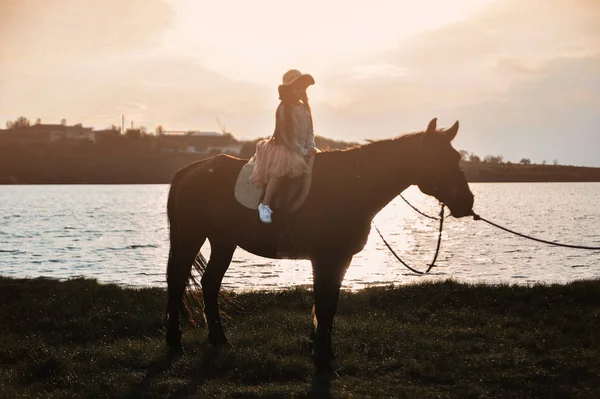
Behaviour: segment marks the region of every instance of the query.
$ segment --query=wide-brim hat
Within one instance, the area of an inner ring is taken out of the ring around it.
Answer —
[[[308,74],[302,74],[299,70],[295,69],[290,69],[283,75],[282,80],[282,84],[279,86],[288,86],[298,81],[303,81],[309,86],[315,84],[315,81],[312,75]]]

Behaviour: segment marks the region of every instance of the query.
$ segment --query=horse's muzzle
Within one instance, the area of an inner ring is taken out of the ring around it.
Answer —
[[[459,218],[473,215],[473,211],[474,197],[472,193],[469,193],[462,196],[454,197],[452,203],[446,203],[452,214],[455,218]]]

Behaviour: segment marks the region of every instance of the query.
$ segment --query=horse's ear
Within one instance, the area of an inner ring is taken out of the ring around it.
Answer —
[[[459,125],[459,121],[457,120],[450,128],[444,131],[444,133],[450,142],[451,141],[455,138],[455,137],[458,131]]]
[[[433,118],[429,123],[425,132],[426,133],[433,133],[436,131],[437,127],[437,118]]]

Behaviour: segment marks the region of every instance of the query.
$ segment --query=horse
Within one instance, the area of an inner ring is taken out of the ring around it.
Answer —
[[[170,233],[170,249],[167,268],[167,287],[166,342],[171,354],[182,355],[180,316],[183,306],[183,296],[195,262],[200,273],[200,282],[209,342],[212,346],[219,347],[228,344],[220,318],[218,299],[221,283],[237,247],[259,256],[274,259],[284,258],[310,260],[312,265],[314,298],[313,315],[314,321],[312,359],[316,371],[332,370],[335,357],[332,342],[333,321],[337,310],[339,294],[346,271],[354,255],[363,250],[369,235],[373,218],[386,205],[409,186],[417,185],[422,192],[437,199],[448,207],[455,218],[472,215],[474,198],[459,164],[461,157],[451,144],[458,131],[458,121],[449,129],[437,129],[437,118],[433,118],[424,131],[410,133],[393,138],[374,141],[347,149],[318,152],[315,156],[311,188],[305,201],[295,212],[274,209],[272,225],[259,222],[257,211],[241,206],[234,197],[234,187],[238,174],[247,160],[223,154],[195,162],[178,170],[172,179],[167,204]],[[208,263],[198,251],[208,238],[211,249]]]

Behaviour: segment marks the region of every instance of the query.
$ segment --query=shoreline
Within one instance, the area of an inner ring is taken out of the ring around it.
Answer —
[[[366,290],[375,289],[400,289],[405,287],[423,284],[436,284],[444,282],[448,282],[469,287],[475,286],[498,287],[515,287],[530,288],[538,286],[546,287],[561,286],[582,282],[600,282],[600,277],[585,277],[562,281],[558,280],[548,281],[520,282],[519,279],[493,282],[482,280],[466,280],[449,276],[442,276],[438,278],[434,275],[428,276],[415,276],[415,280],[396,282],[366,283],[358,287],[350,287],[342,284],[341,291],[348,293],[359,293]],[[45,280],[58,283],[68,283],[73,281],[88,280],[102,286],[113,285],[123,289],[151,289],[166,290],[167,281],[155,285],[145,284],[135,284],[111,281],[104,281],[94,277],[82,275],[75,275],[68,277],[55,277],[46,275],[32,276],[19,276],[3,274],[0,270],[0,279],[32,281],[30,280]],[[303,284],[284,285],[267,288],[235,287],[222,285],[221,290],[238,295],[249,294],[258,294],[279,293],[291,290],[303,290],[312,291],[313,287],[312,283],[301,283]]]

